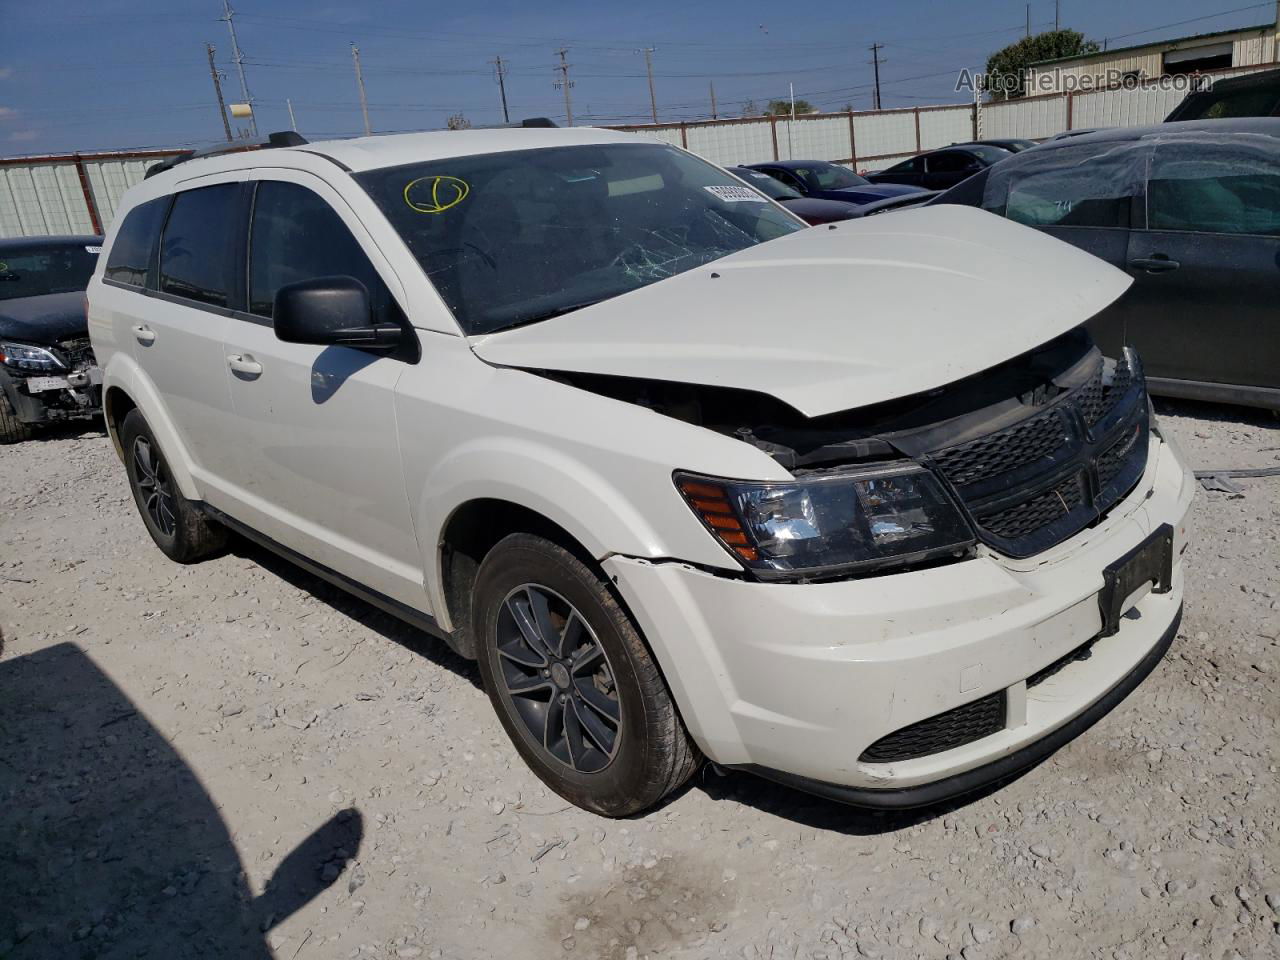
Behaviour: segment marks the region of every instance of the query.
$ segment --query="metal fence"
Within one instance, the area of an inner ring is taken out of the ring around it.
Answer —
[[[1160,122],[1185,94],[1156,80],[1131,86],[1030,97],[1009,101],[797,116],[729,119],[680,123],[619,126],[613,129],[639,132],[680,145],[718,164],[727,165],[794,159],[820,159],[843,163],[860,170],[881,170],[917,153],[973,139],[1023,138],[1042,139],[1070,129],[1142,125]],[[148,166],[187,151],[155,150],[0,159],[0,237],[66,233],[101,233],[109,227],[124,190],[141,180]],[[1275,66],[1265,65],[1212,72],[1214,80]]]

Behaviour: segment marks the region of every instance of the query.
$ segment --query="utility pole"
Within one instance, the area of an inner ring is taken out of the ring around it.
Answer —
[[[570,90],[574,83],[568,78],[569,65],[566,60],[567,48],[562,47],[557,52],[561,62],[554,67],[561,75],[561,80],[554,83],[554,86],[563,88],[565,100],[567,126],[573,126],[573,119],[571,97]]]
[[[504,119],[504,123],[510,123],[509,117],[507,101],[505,93],[505,76],[506,68],[500,55],[496,55],[494,60],[489,62],[495,66],[497,82],[500,88],[500,94]]]
[[[351,45],[355,74],[358,87],[363,118],[365,135],[368,136],[372,134],[369,116],[365,89],[362,74],[358,48],[353,42]]]
[[[717,108],[716,97],[714,87],[714,82],[710,81],[709,85],[710,91],[711,113],[711,117],[713,120],[718,118],[717,115]]]
[[[229,0],[223,0],[224,14],[223,20],[227,23],[232,45],[233,61],[236,65],[241,89],[244,102],[250,106],[251,113],[249,119],[251,136],[256,139],[258,134],[255,116],[252,111],[252,99],[247,84],[243,63],[243,55],[239,47],[234,24],[234,12],[230,6]]]
[[[1025,36],[1029,39],[1031,28],[1031,6],[1029,2],[1026,6],[1026,31]]]
[[[875,88],[874,91],[874,110],[881,110],[881,99],[878,50],[883,48],[883,44],[873,43],[870,48],[873,55]]]
[[[789,82],[790,110],[790,118],[787,126],[788,148],[788,160],[794,159],[793,143],[792,138],[792,127],[795,117],[795,107],[794,84]]]
[[[219,77],[214,60],[215,47],[211,44],[206,43],[208,59],[220,116],[223,124],[227,141],[232,141],[233,137],[227,115]]]
[[[651,102],[651,111],[652,121],[655,125],[658,121],[656,106],[656,99],[654,89],[651,55],[655,51],[653,47],[642,49],[645,57],[649,91]]]
[[[1055,31],[1060,30],[1060,0],[1055,0]]]
[[[291,127],[294,132],[298,131],[296,120],[292,106],[291,98],[287,98],[286,102],[290,119]]]

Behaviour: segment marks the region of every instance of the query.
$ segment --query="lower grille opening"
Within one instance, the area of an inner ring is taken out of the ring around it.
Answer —
[[[1096,638],[1089,640],[1031,676],[1026,681],[1027,688],[1031,689],[1055,675],[1063,669],[1073,663],[1089,659],[1092,655],[1092,649]]]
[[[859,758],[859,762],[882,763],[908,760],[943,752],[976,741],[1006,728],[1006,691],[1002,689],[985,697],[902,728],[880,739],[867,748]]]

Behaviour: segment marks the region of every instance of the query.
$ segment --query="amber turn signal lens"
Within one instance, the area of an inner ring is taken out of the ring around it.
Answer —
[[[734,553],[749,561],[758,561],[758,552],[752,545],[745,529],[734,510],[723,487],[704,482],[684,479],[677,482],[678,486],[689,504],[716,537]]]

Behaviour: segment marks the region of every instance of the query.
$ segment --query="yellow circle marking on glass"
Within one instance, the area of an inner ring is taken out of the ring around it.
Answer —
[[[456,177],[441,175],[418,178],[408,183],[404,190],[404,198],[407,205],[416,212],[428,214],[438,214],[446,211],[460,203],[468,196],[470,190],[468,182]],[[411,199],[410,192],[416,185],[429,183],[430,202]]]

